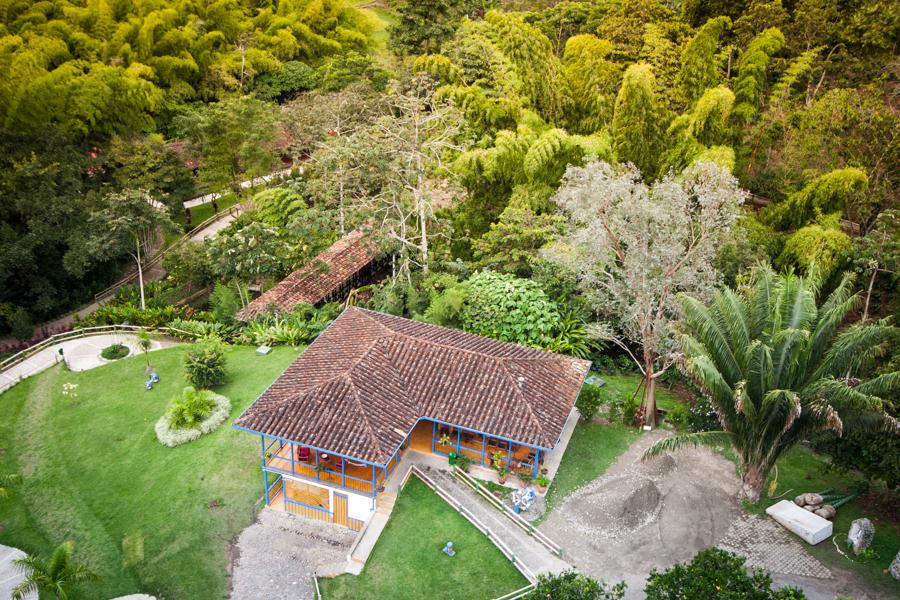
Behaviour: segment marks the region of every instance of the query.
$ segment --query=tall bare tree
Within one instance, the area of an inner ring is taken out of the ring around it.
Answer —
[[[614,343],[631,356],[643,374],[645,385],[643,405],[646,424],[656,425],[655,385],[657,380],[676,360],[672,325],[678,313],[675,295],[681,291],[707,298],[721,279],[712,262],[720,245],[730,236],[745,194],[729,171],[709,162],[697,163],[678,176],[671,174],[649,186],[642,182],[640,173],[634,165],[614,166],[604,162],[592,162],[583,167],[569,167],[555,200],[569,216],[571,232],[547,251],[548,257],[578,273],[580,284],[598,316],[619,325],[614,329],[600,322],[591,326],[595,335]]]

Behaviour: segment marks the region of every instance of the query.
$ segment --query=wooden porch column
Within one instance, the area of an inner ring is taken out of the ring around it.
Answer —
[[[433,453],[435,452],[435,448],[436,426],[436,421],[433,421],[433,428],[431,444],[431,452]]]
[[[345,489],[345,475],[346,461],[342,456],[341,461],[341,487]]]
[[[484,464],[485,453],[486,447],[486,436],[483,432],[481,435],[482,439],[481,457],[481,461],[482,467]]]

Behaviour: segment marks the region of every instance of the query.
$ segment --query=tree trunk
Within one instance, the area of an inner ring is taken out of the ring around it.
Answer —
[[[136,259],[138,276],[140,295],[140,306],[141,310],[145,310],[145,298],[141,259],[141,255],[140,251],[141,241],[139,236],[136,236]]]
[[[876,266],[873,270],[867,289],[864,310],[861,322],[865,322],[867,320],[869,311],[871,297],[872,295],[874,284],[878,271]]]
[[[655,395],[656,380],[654,370],[654,366],[655,358],[652,354],[648,355],[645,354],[645,362],[644,366],[646,382],[645,386],[643,403],[644,413],[644,423],[652,427],[657,426],[657,409]]]
[[[760,498],[761,492],[766,476],[758,467],[750,465],[745,465],[744,474],[742,478],[741,497],[753,503],[757,503]]]

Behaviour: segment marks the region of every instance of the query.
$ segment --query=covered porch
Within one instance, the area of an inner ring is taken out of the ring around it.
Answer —
[[[292,442],[266,436],[262,436],[263,454],[263,469],[272,472],[290,475],[374,497],[379,489],[395,467],[397,460],[397,455],[384,467],[349,457]]]
[[[451,453],[469,458],[474,465],[489,469],[501,466],[507,468],[511,474],[520,474],[535,477],[540,473],[544,460],[545,452],[539,448],[515,442],[510,440],[432,420],[421,419],[409,435],[409,448],[421,453],[441,455],[449,457]]]

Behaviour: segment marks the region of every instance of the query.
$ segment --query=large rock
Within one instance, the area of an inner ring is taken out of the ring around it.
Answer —
[[[847,543],[857,556],[871,545],[875,533],[874,526],[870,520],[866,518],[853,520],[848,534]]]
[[[891,564],[889,568],[889,571],[893,578],[900,581],[900,552],[899,550]]]
[[[798,506],[793,501],[783,500],[766,509],[766,513],[787,529],[796,534],[809,544],[815,545],[831,536],[833,532],[833,526],[831,522]]]

